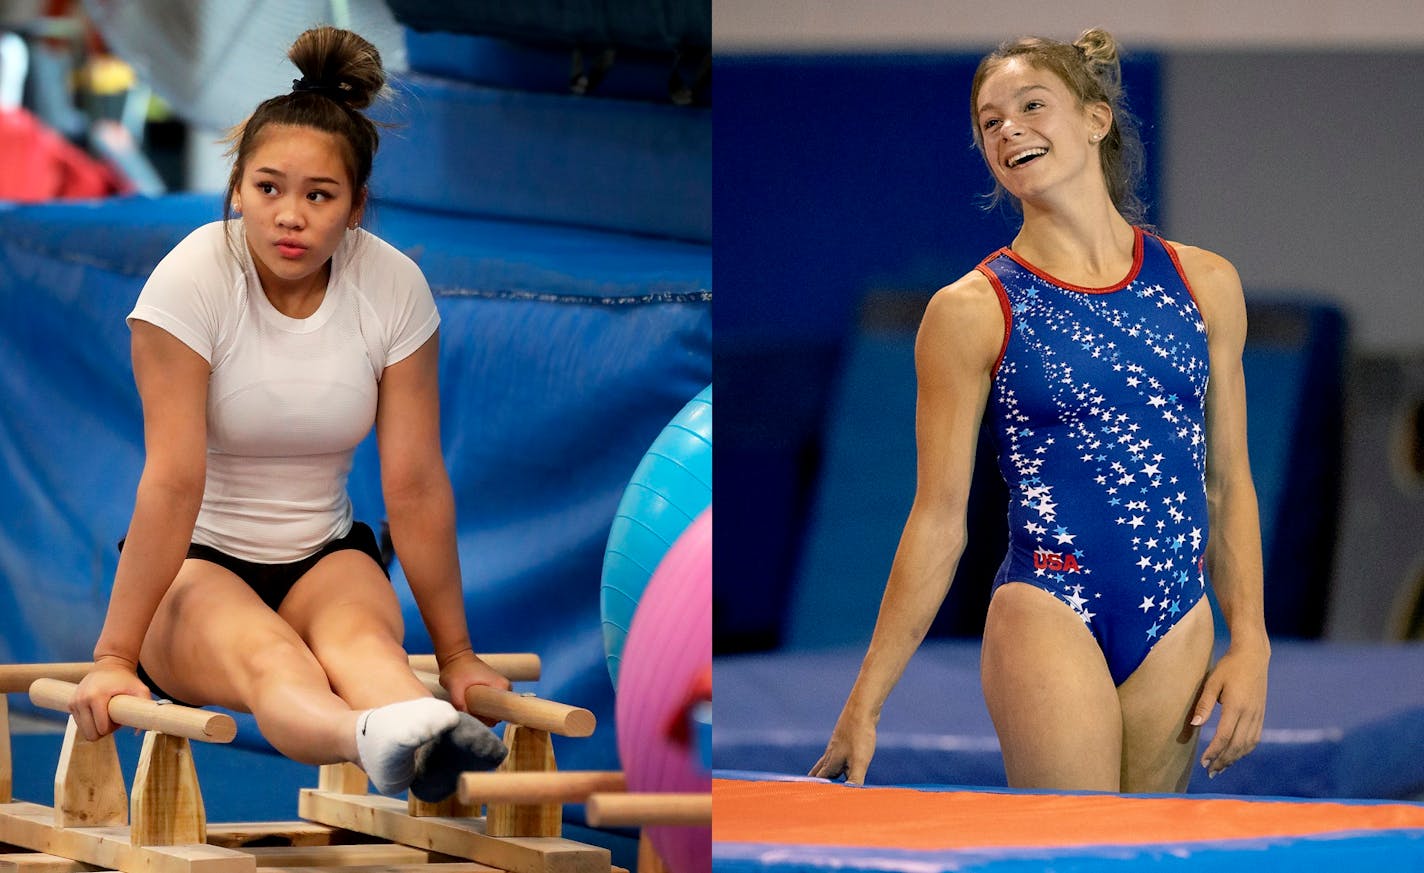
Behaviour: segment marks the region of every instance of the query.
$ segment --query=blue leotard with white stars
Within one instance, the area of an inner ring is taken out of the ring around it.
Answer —
[[[1209,375],[1205,325],[1173,250],[1158,237],[1136,229],[1133,267],[1125,279],[1109,288],[1085,289],[1051,278],[1004,248],[978,266],[998,291],[1006,320],[1005,342],[994,375],[988,409],[999,452],[999,467],[1009,489],[1010,550],[996,577],[995,588],[1007,582],[1027,582],[1053,594],[1077,613],[1098,641],[1115,683],[1120,684],[1139,666],[1154,644],[1204,595],[1203,555],[1208,534],[1205,470],[1204,402]]]

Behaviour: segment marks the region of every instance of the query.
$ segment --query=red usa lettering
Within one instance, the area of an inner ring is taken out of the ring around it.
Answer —
[[[1035,568],[1074,573],[1081,572],[1080,566],[1072,554],[1065,555],[1040,549],[1034,552],[1034,564]]]

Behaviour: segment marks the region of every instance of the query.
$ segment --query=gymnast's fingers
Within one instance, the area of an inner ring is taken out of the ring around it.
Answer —
[[[1220,771],[1235,763],[1255,749],[1260,737],[1262,722],[1261,714],[1257,711],[1251,710],[1243,715],[1238,721],[1228,748],[1220,757]]]
[[[1202,766],[1207,768],[1209,778],[1213,778],[1241,756],[1237,753],[1236,736],[1242,725],[1242,714],[1238,709],[1223,705],[1222,714],[1213,738],[1202,758]]]
[[[1205,680],[1191,719],[1191,725],[1196,726],[1202,725],[1208,720],[1221,692],[1223,683],[1214,670]]]
[[[77,699],[71,704],[70,713],[74,720],[76,729],[81,737],[88,742],[93,742],[97,740],[107,731],[109,725],[105,724],[105,731],[101,731],[94,709]]]
[[[863,761],[857,760],[849,763],[847,768],[846,783],[856,785],[863,785],[865,780],[865,774],[868,767],[868,761]]]
[[[845,756],[834,752],[832,743],[812,767],[808,775],[812,777],[835,779],[842,775],[846,769],[846,761]]]

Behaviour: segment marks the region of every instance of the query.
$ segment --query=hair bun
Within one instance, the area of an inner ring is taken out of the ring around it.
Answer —
[[[1100,28],[1091,28],[1084,31],[1073,44],[1084,56],[1091,63],[1095,65],[1116,65],[1119,61],[1119,54],[1116,41],[1111,34]]]
[[[299,36],[288,51],[288,56],[302,74],[301,78],[294,81],[294,91],[320,93],[354,109],[365,109],[385,85],[386,77],[379,53],[374,45],[354,32],[329,26],[323,26],[308,30]]]

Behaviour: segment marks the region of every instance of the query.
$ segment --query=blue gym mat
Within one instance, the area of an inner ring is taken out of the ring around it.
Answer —
[[[1195,767],[1188,792],[1327,798],[1415,799],[1424,794],[1424,700],[1424,644],[1372,645],[1276,642],[1273,651],[1264,735],[1258,749],[1209,783],[1203,769]],[[865,652],[859,647],[814,652],[760,654],[717,658],[714,663],[720,716],[714,728],[713,761],[716,768],[805,775],[821,754]],[[984,703],[978,671],[979,648],[977,642],[929,641],[916,653],[884,708],[877,732],[877,751],[867,774],[868,783],[1003,786],[1007,784],[997,740]],[[1215,715],[1202,734],[1209,738],[1215,730]]]

